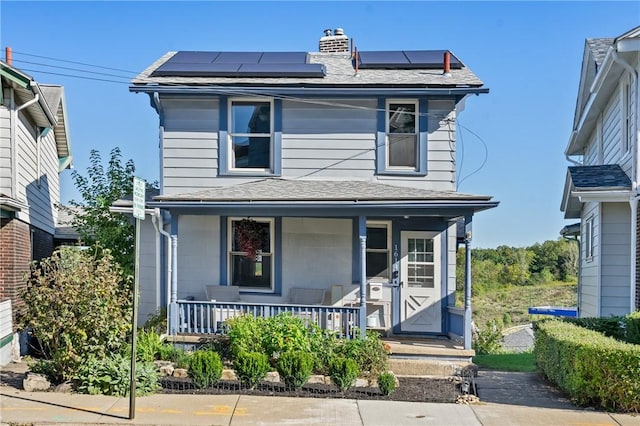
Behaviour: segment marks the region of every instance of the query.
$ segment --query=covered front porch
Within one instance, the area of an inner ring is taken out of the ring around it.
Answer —
[[[462,348],[471,349],[471,299],[470,256],[471,226],[474,213],[498,205],[487,197],[395,187],[378,183],[299,181],[273,179],[187,194],[158,196],[147,206],[162,212],[157,231],[166,237],[159,263],[166,286],[159,299],[167,301],[170,336],[224,333],[226,319],[242,314],[268,317],[287,312],[348,338],[353,338],[369,329],[379,330],[386,335],[448,338],[462,343]],[[463,307],[456,307],[456,251],[459,244],[466,246],[466,274]],[[249,221],[260,242],[246,245],[246,226]],[[457,231],[459,221],[464,232]]]

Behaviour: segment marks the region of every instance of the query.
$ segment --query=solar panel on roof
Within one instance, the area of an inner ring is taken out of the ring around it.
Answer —
[[[205,64],[201,63],[175,63],[168,61],[156,69],[150,76],[182,76],[186,77],[191,76],[226,76],[235,74],[240,67],[240,64],[221,64],[209,63]]]
[[[358,52],[358,65],[360,69],[436,69],[443,68],[444,64],[444,50],[421,50],[419,51],[368,51]],[[451,53],[450,62],[451,68],[462,68],[462,63]]]
[[[264,52],[261,57],[259,61],[260,64],[303,64],[307,63],[307,52]]]
[[[178,63],[212,63],[221,52],[192,51],[178,51],[175,55],[171,57],[168,61]]]
[[[262,52],[220,52],[220,55],[215,59],[214,63],[228,63],[245,64],[250,63],[257,64],[259,60],[262,55]]]
[[[242,64],[238,72],[238,76],[255,77],[324,77],[326,73],[324,65],[320,64],[291,63],[289,64]]]

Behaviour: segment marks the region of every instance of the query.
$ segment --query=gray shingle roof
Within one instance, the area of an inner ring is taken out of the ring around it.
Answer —
[[[602,63],[610,46],[613,44],[614,38],[587,38],[586,43],[588,47],[591,51],[595,61],[599,68]]]
[[[216,187],[201,191],[182,194],[166,195],[155,197],[156,201],[203,201],[238,202],[261,201],[308,201],[312,202],[327,201],[405,201],[409,200],[424,201],[430,200],[473,201],[487,201],[493,198],[489,196],[465,194],[452,191],[436,191],[402,187],[363,181],[332,181],[310,180],[291,180],[275,178],[272,178],[224,187]]]
[[[470,86],[479,87],[484,84],[470,69],[463,65],[462,69],[451,69],[449,76],[443,76],[443,70],[433,69],[360,69],[357,76],[353,67],[350,53],[327,53],[309,52],[309,62],[324,64],[326,68],[326,74],[325,78],[317,77],[260,78],[252,77],[149,77],[152,72],[165,62],[177,52],[168,52],[132,80],[132,84],[158,84],[199,85],[203,84],[216,85],[248,84],[289,85],[301,84],[316,86],[344,86],[348,87],[359,86],[381,86],[398,85],[410,87],[466,87]]]
[[[587,190],[594,189],[619,189],[624,190],[631,189],[632,184],[630,179],[618,164],[611,165],[579,166],[568,167],[573,186],[577,189]]]

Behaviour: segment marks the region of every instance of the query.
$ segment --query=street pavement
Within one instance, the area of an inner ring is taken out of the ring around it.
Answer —
[[[135,419],[128,420],[129,398],[108,397],[55,392],[26,392],[8,384],[0,385],[0,423],[11,425],[90,424],[183,425],[225,425],[232,426],[255,425],[355,425],[361,426],[432,425],[545,425],[640,426],[640,415],[609,413],[575,407],[553,388],[547,385],[534,373],[507,373],[481,370],[476,380],[480,402],[469,404],[404,402],[395,401],[307,398],[293,398],[246,395],[190,395],[160,394],[136,398]]]

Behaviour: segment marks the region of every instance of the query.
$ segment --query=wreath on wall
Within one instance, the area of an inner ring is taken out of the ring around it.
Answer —
[[[264,234],[264,230],[261,224],[251,219],[243,219],[236,223],[235,228],[235,239],[241,250],[245,252],[247,258],[255,260],[256,256],[261,250]]]

